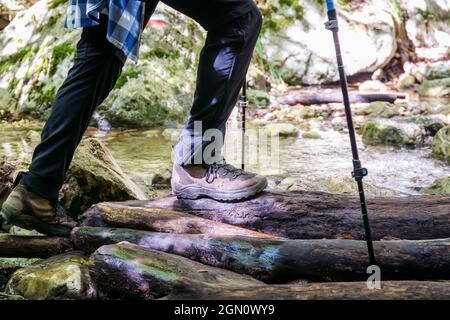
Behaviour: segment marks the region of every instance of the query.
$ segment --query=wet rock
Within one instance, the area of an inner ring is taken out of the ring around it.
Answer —
[[[416,78],[413,76],[407,73],[404,73],[399,76],[397,84],[397,89],[402,90],[409,89],[413,88],[416,82]]]
[[[429,80],[425,80],[422,84],[419,91],[420,96],[426,97],[430,97],[441,98],[450,97],[450,78],[445,78],[443,79]]]
[[[439,61],[426,64],[425,70],[424,71],[424,75],[426,79],[431,80],[439,79],[450,78],[450,60],[445,60],[447,61]]]
[[[432,148],[433,156],[438,159],[442,160],[450,164],[450,126],[446,126],[438,131],[434,138]]]
[[[32,265],[38,263],[42,261],[42,259],[15,258],[0,258],[0,292],[3,291],[6,284],[10,278],[13,273],[18,270]]]
[[[20,296],[14,295],[4,294],[6,293],[0,292],[0,300],[24,300],[24,298]]]
[[[368,80],[359,85],[359,91],[378,92],[384,92],[388,90],[387,86],[380,81],[376,80]]]
[[[124,173],[103,143],[96,139],[91,138],[83,141],[77,149],[72,163],[67,175],[65,183],[61,191],[61,195],[60,200],[62,205],[73,214],[78,214],[90,207],[93,204],[104,201],[117,201],[137,199],[146,199],[146,194]]]
[[[247,96],[250,103],[254,105],[258,108],[265,108],[269,105],[270,101],[270,98],[268,93],[264,91],[260,90],[257,90],[251,89],[247,91]]]
[[[341,131],[344,130],[345,126],[345,121],[343,117],[339,116],[335,117],[334,117],[331,122],[333,129],[337,131]]]
[[[167,169],[163,170],[161,172],[155,173],[152,179],[152,186],[157,187],[169,187],[171,182],[172,172],[171,170]]]
[[[352,195],[357,196],[358,192],[357,185],[354,179],[350,177],[332,177],[308,180],[290,177],[285,177],[287,178],[277,180],[271,179],[272,185],[269,187],[274,190],[289,191],[305,190],[312,191],[318,191],[331,193]],[[398,196],[400,193],[390,189],[377,186],[366,182],[364,183],[366,195],[370,197],[379,197]]]
[[[443,118],[444,117],[436,116],[415,116],[408,118],[405,120],[417,124],[425,129],[427,135],[433,136],[442,128],[446,125],[446,123]]]
[[[73,299],[93,299],[97,297],[97,293],[95,288],[92,283],[88,267],[88,260],[84,255],[78,252],[72,252],[66,254],[55,256],[43,261],[39,264],[27,267],[19,270],[14,273],[6,286],[5,292],[8,294],[22,296],[27,299],[38,300]]]
[[[321,136],[318,132],[314,132],[308,131],[310,132],[306,132],[302,133],[302,137],[306,139],[320,139],[321,137]]]
[[[415,123],[400,122],[389,120],[378,120],[374,121],[370,121],[365,124],[362,129],[362,136],[364,144],[373,145],[392,145],[398,147],[415,147],[423,144],[425,134],[423,129]]]
[[[388,118],[399,115],[398,107],[396,105],[386,102],[372,102],[366,107],[359,111],[358,114],[366,115],[375,117]]]
[[[299,129],[295,126],[291,124],[287,123],[273,123],[266,125],[264,129],[267,131],[270,136],[290,137],[297,136],[299,132]]]
[[[450,176],[448,177],[442,178],[435,180],[431,186],[427,188],[420,190],[422,191],[429,194],[438,195],[450,195]]]

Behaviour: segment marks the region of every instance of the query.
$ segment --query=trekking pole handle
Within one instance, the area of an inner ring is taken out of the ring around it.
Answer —
[[[329,11],[333,10],[335,9],[334,5],[334,1],[332,0],[327,0],[326,3],[328,12]]]

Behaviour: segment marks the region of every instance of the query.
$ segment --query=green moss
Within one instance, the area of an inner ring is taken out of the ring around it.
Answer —
[[[250,103],[254,105],[258,108],[266,108],[268,105],[270,101],[269,96],[265,91],[259,90],[249,89],[247,93],[247,96]]]
[[[9,69],[11,67],[17,63],[23,61],[29,57],[34,53],[37,52],[37,49],[22,49],[22,50],[1,60],[0,61],[0,74],[7,72]]]
[[[131,70],[127,70],[122,73],[118,79],[114,88],[117,89],[118,89],[122,88],[125,83],[130,79],[133,79],[138,77],[139,73],[137,70],[133,69]]]
[[[423,189],[422,191],[429,194],[438,195],[450,195],[450,176],[448,177],[438,179],[435,181],[433,183],[430,187]]]
[[[396,23],[402,23],[404,19],[404,17],[401,0],[392,0],[391,3],[392,6],[394,19],[398,22]]]
[[[52,49],[51,59],[50,63],[49,74],[51,76],[55,74],[60,63],[67,57],[75,53],[77,51],[76,50],[71,43],[67,42],[60,45],[56,46]]]
[[[64,4],[68,4],[68,0],[52,0],[51,5],[50,3],[49,8],[51,8],[52,9]]]
[[[424,21],[426,24],[436,18],[435,17],[431,12],[424,10],[418,9],[420,15]]]
[[[378,145],[383,144],[399,146],[403,146],[406,142],[404,138],[399,129],[393,126],[388,125],[382,126],[377,123],[370,122],[363,126],[363,143],[370,145]]]
[[[150,59],[155,57],[160,58],[178,59],[180,57],[180,53],[177,51],[172,51],[163,49],[165,48],[159,47],[154,47],[147,53],[143,55],[143,58],[146,59]]]
[[[267,3],[259,7],[264,18],[263,20],[262,33],[266,32],[268,30],[274,31],[278,31],[286,27],[294,22],[303,18],[304,14],[304,9],[298,0],[280,0],[276,1],[272,0],[268,0]]]

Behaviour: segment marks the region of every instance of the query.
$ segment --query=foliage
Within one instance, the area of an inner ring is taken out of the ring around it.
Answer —
[[[278,31],[282,29],[296,21],[302,19],[304,15],[304,9],[299,0],[258,0],[257,2],[259,6],[261,12],[264,18],[263,20],[262,33],[263,34],[268,30],[274,31]]]
[[[49,70],[49,75],[51,76],[55,74],[60,63],[67,57],[71,55],[75,54],[76,50],[70,42],[67,42],[60,45],[53,47],[51,57],[51,62]]]
[[[22,62],[29,57],[38,50],[34,49],[22,49],[16,53],[5,58],[1,60],[0,61],[0,74],[2,74],[8,71],[10,67],[16,64],[16,63],[20,63]]]
[[[53,9],[59,6],[64,4],[68,4],[68,0],[52,0],[51,4],[49,6],[50,9]]]

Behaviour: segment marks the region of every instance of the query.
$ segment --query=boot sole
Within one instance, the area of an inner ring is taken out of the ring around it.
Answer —
[[[19,215],[10,213],[9,211],[3,208],[0,212],[0,214],[7,224],[17,226],[29,230],[35,230],[40,233],[50,236],[55,236],[69,238],[72,230],[72,229],[68,227],[61,225],[53,224],[49,224],[37,218],[30,215],[24,214]]]
[[[202,197],[206,197],[211,198],[215,200],[222,201],[233,201],[246,199],[251,197],[263,191],[267,187],[268,183],[266,179],[264,179],[256,185],[239,190],[233,191],[218,191],[214,189],[209,189],[201,187],[194,186],[190,186],[180,189],[172,188],[174,195],[181,199],[189,199],[194,200]]]

